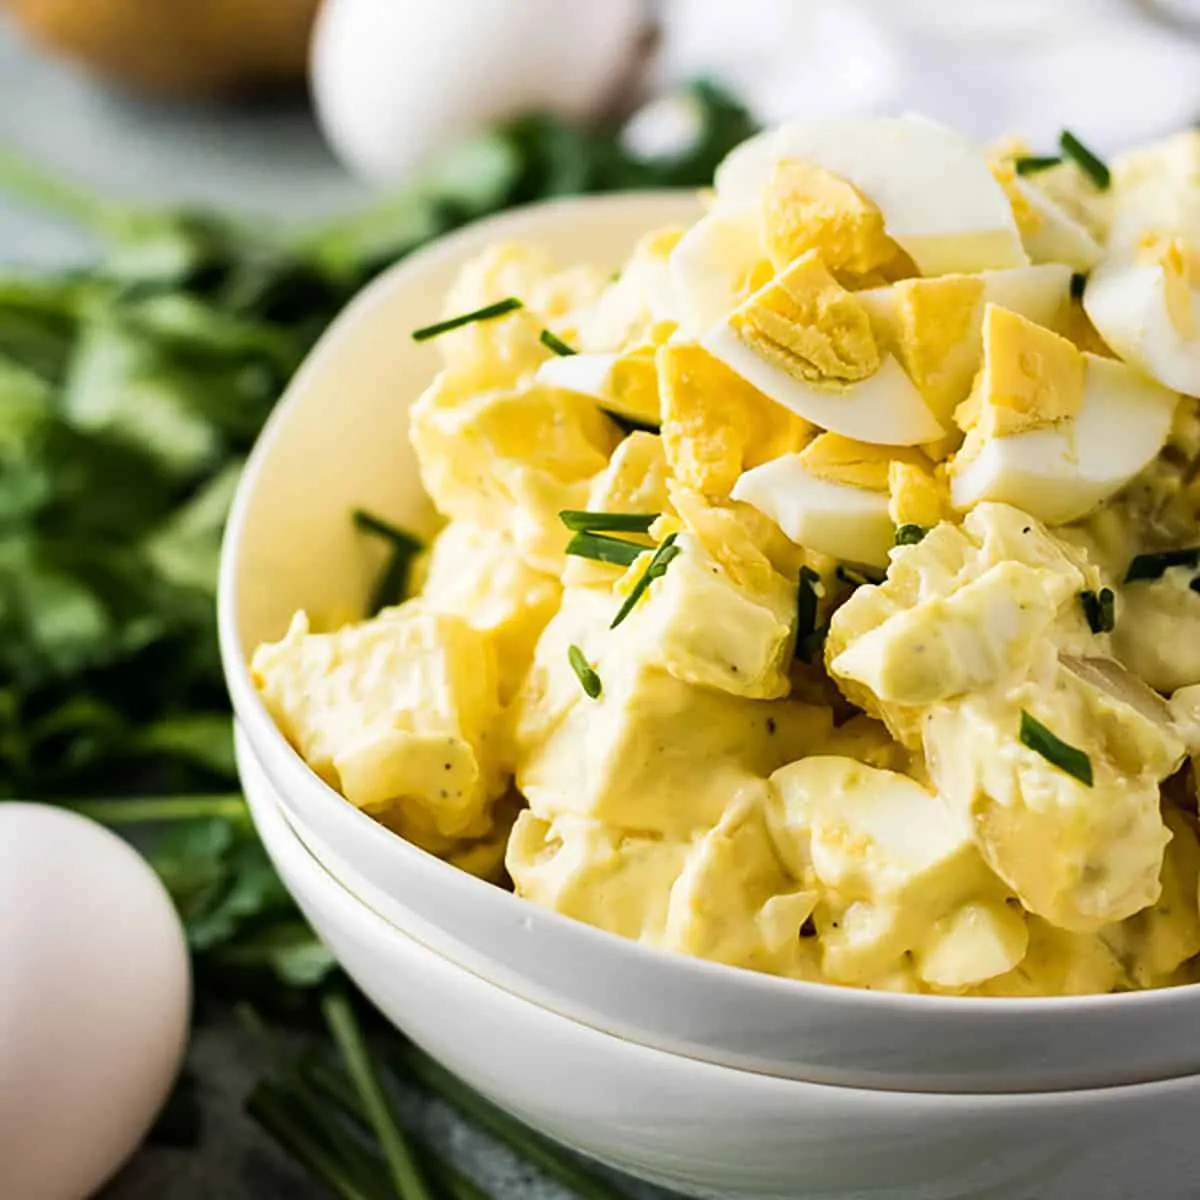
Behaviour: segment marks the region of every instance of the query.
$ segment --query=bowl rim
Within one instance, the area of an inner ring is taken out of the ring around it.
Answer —
[[[293,409],[299,405],[317,360],[331,355],[358,317],[408,273],[436,265],[495,230],[498,238],[507,226],[540,217],[568,217],[599,208],[628,206],[649,201],[678,202],[693,193],[680,189],[656,189],[559,198],[518,206],[469,223],[433,241],[385,269],[342,309],[309,353],[268,416],[246,460],[227,519],[221,547],[217,595],[218,636],[222,668],[236,717],[256,751],[269,748],[288,788],[303,792],[330,809],[329,817],[353,839],[370,838],[395,861],[397,872],[414,865],[430,871],[443,885],[505,908],[520,920],[536,919],[558,927],[585,950],[590,943],[653,967],[666,963],[675,971],[691,975],[699,987],[714,978],[778,999],[801,1004],[807,998],[884,1018],[906,1012],[992,1015],[1051,1010],[1065,1016],[1115,1008],[1152,1012],[1200,1002],[1200,982],[1138,991],[1081,995],[996,997],[917,994],[879,991],[828,982],[792,979],[693,957],[626,938],[543,907],[479,879],[403,839],[356,808],[311,769],[273,721],[253,683],[238,626],[239,583],[236,570],[243,530],[250,512],[258,478]]]

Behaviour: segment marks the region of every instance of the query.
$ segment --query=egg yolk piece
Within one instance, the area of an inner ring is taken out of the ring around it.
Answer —
[[[809,251],[734,311],[727,321],[700,340],[702,347],[775,401],[817,426],[866,442],[909,445],[936,440],[945,430],[893,356],[882,354],[866,309],[834,279],[815,251]]]

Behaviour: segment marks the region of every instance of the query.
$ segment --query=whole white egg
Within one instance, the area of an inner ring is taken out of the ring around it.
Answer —
[[[104,828],[60,808],[4,801],[0,806],[0,1196],[8,1200],[79,1200],[94,1193],[136,1149],[159,1111],[178,1072],[187,1038],[191,995],[189,958],[181,924],[161,882],[133,849]]]
[[[539,109],[582,118],[601,109],[632,70],[645,21],[641,0],[436,0],[327,0],[316,25],[311,60],[312,87],[320,122],[334,150],[350,168],[372,182],[395,183],[432,150],[487,123]]]

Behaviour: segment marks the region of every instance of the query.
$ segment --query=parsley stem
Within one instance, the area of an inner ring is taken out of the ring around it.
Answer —
[[[382,1200],[382,1196],[373,1188],[365,1187],[321,1140],[312,1137],[306,1122],[299,1119],[288,1103],[286,1093],[277,1085],[261,1084],[252,1093],[246,1103],[246,1111],[271,1137],[317,1181],[324,1185],[340,1200]]]
[[[363,1108],[370,1120],[384,1155],[392,1181],[401,1200],[433,1200],[433,1193],[406,1135],[400,1127],[372,1062],[352,1007],[344,995],[334,995],[325,997],[322,1006],[327,1023],[340,1051]]]
[[[304,1073],[315,1089],[329,1101],[338,1106],[349,1119],[357,1124],[364,1133],[372,1132],[369,1120],[352,1086],[343,1074],[319,1062],[313,1062],[305,1065]],[[413,1138],[422,1148],[422,1161],[437,1187],[450,1200],[490,1200],[486,1194],[453,1166],[436,1156],[432,1149],[419,1138]]]
[[[524,1160],[536,1166],[584,1200],[623,1200],[620,1192],[560,1151],[548,1141],[475,1092],[440,1064],[410,1044],[403,1043],[394,1051],[394,1061],[402,1073],[438,1096]]]
[[[107,826],[117,827],[142,823],[180,821],[217,818],[241,821],[249,821],[248,809],[240,792],[223,794],[183,794],[176,796],[106,798],[52,801],[58,805]]]

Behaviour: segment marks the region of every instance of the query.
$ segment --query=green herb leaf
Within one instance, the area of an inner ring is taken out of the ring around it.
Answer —
[[[567,555],[581,557],[627,568],[643,553],[647,551],[648,547],[617,538],[591,533],[581,532],[575,534],[568,543],[565,551]]]
[[[1125,583],[1154,580],[1160,578],[1168,570],[1175,567],[1183,567],[1194,568],[1200,565],[1200,546],[1137,555],[1131,562],[1124,578]]]
[[[1062,158],[1058,156],[1021,156],[1012,160],[1017,174],[1023,176],[1035,174],[1058,165],[1062,162]]]
[[[1115,627],[1115,594],[1111,588],[1105,587],[1098,593],[1092,590],[1084,590],[1079,593],[1080,602],[1089,626],[1094,633],[1110,633]]]
[[[627,596],[610,625],[611,630],[617,628],[632,611],[651,583],[665,575],[670,564],[681,552],[676,543],[677,534],[669,534],[655,551],[645,569]]]
[[[1061,740],[1039,721],[1026,711],[1021,711],[1020,740],[1023,745],[1037,753],[1053,765],[1087,786],[1092,787],[1094,783],[1093,766],[1087,754]]]
[[[568,647],[568,660],[584,691],[590,698],[597,699],[602,694],[602,682],[598,674],[588,662],[582,651],[577,645],[573,644]]]
[[[561,520],[567,529],[577,532],[618,532],[647,533],[660,514],[623,513],[576,510],[565,510],[559,513]]]
[[[1108,166],[1073,134],[1068,130],[1063,130],[1060,135],[1060,148],[1064,157],[1069,158],[1091,179],[1098,189],[1105,190],[1110,186],[1111,176]]]
[[[539,341],[555,354],[562,357],[573,356],[579,353],[548,329],[543,329],[539,336]]]
[[[466,313],[416,330],[411,335],[414,341],[422,342],[467,325],[499,318],[523,307],[522,302],[513,296]]]
[[[928,533],[928,529],[919,525],[909,523],[898,526],[895,533],[894,544],[898,546],[914,545],[920,543]]]

